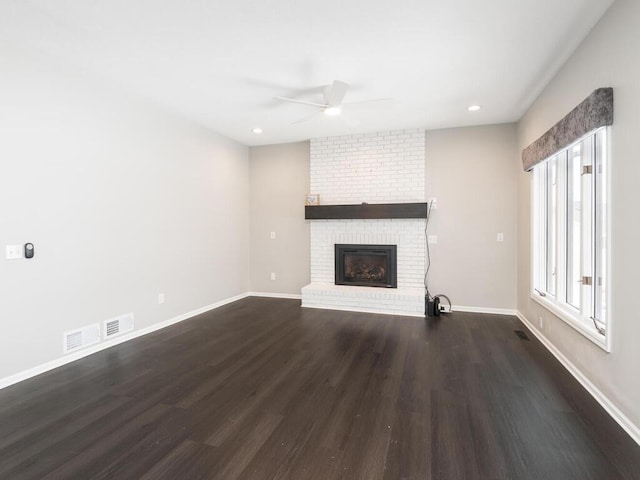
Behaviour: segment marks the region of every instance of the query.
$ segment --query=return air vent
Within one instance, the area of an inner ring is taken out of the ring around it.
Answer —
[[[134,326],[134,320],[133,313],[129,313],[104,321],[104,337],[105,339],[114,337],[119,335],[133,330]]]
[[[63,352],[68,353],[82,348],[99,342],[100,338],[100,329],[99,324],[93,324],[74,330],[63,333]]]

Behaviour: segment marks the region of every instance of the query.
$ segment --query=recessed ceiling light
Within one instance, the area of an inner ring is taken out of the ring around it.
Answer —
[[[324,114],[331,116],[335,116],[340,115],[341,111],[341,107],[339,106],[331,106],[333,107],[328,107],[324,109]]]
[[[468,107],[468,111],[473,112],[477,111],[481,109],[481,106],[479,105],[472,105]]]
[[[255,128],[253,128],[252,131],[254,134],[261,134],[263,133],[263,129],[258,127]]]

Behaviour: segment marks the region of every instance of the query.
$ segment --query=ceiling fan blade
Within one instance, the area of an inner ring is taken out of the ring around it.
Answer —
[[[295,103],[312,106],[321,108],[325,108],[329,105],[323,104],[312,102],[295,99],[285,97],[277,96],[276,95],[276,99],[290,102]]]
[[[303,123],[307,122],[318,116],[320,112],[316,112],[316,113],[310,115],[302,118],[298,120],[291,123],[291,125],[294,125]]]
[[[341,105],[344,98],[350,86],[346,83],[338,80],[335,80],[332,85],[328,86],[325,92],[325,100],[328,106],[337,106]]]
[[[364,101],[347,102],[343,103],[343,106],[349,106],[347,107],[356,106],[366,106],[366,104],[377,103],[379,104],[385,102],[385,103],[389,103],[393,102],[394,98],[378,98],[380,99],[362,100]]]

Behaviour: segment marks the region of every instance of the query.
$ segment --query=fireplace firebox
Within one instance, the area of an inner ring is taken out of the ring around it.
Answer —
[[[373,245],[335,244],[335,285],[342,285],[397,288],[397,245]]]

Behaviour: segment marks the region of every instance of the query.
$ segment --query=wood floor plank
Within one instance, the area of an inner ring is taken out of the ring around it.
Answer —
[[[239,429],[239,436],[231,442],[227,442],[225,450],[229,453],[227,457],[212,479],[217,480],[234,480],[238,478],[257,453],[269,438],[281,422],[283,418],[282,416],[268,413],[262,415],[252,424],[245,423],[245,429]]]
[[[218,459],[214,448],[195,441],[185,440],[179,444],[169,452],[159,461],[140,477],[140,480],[174,480],[178,479],[201,480],[208,480],[212,478],[218,470],[217,463]]]
[[[385,461],[384,480],[395,480],[399,479],[412,480],[431,480],[432,448],[431,444],[432,436],[424,434],[431,431],[431,420],[429,415],[401,410],[397,410],[393,423],[389,447]]]
[[[0,391],[0,478],[13,480],[52,479],[92,479],[357,480],[561,480],[584,479],[628,480],[640,478],[640,448],[534,337],[524,342],[513,331],[526,329],[515,317],[455,312],[439,318],[417,318],[300,308],[298,300],[247,298],[96,354]]]
[[[97,425],[111,414],[126,405],[129,399],[103,396],[98,401],[79,406],[71,413],[57,417],[51,416],[54,420],[45,424],[39,424],[35,422],[24,429],[25,435],[18,438],[7,438],[8,446],[0,449],[0,479],[4,475],[10,474],[4,469],[14,467],[14,471],[20,471],[14,466],[25,465],[29,458],[42,457],[41,453],[45,451],[50,446],[63,442],[83,429],[93,425]]]

